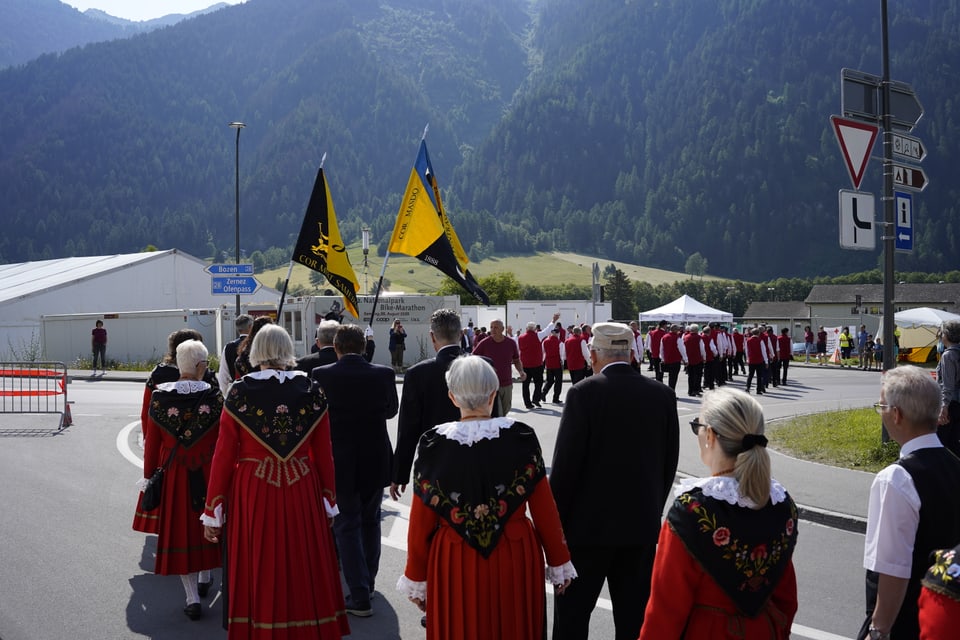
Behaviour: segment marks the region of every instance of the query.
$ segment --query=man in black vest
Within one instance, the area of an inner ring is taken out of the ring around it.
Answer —
[[[960,538],[960,504],[953,497],[960,482],[960,459],[942,445],[936,434],[940,405],[940,389],[927,371],[914,366],[901,366],[884,373],[880,394],[880,402],[875,405],[891,438],[900,444],[900,459],[879,472],[871,487],[864,555],[866,574],[867,616],[857,638],[902,640],[919,638],[918,601],[922,579],[931,562],[929,555],[933,550],[953,547]]]
[[[253,318],[245,314],[240,314],[235,320],[235,326],[238,336],[235,340],[229,342],[225,345],[221,355],[217,377],[220,386],[221,392],[225,395],[229,389],[230,384],[236,379],[235,363],[237,356],[239,346],[242,341],[249,333],[253,324]]]
[[[337,358],[334,346],[334,338],[341,323],[335,320],[324,320],[319,323],[315,332],[315,344],[318,350],[297,359],[296,369],[310,374],[314,368],[336,362]]]

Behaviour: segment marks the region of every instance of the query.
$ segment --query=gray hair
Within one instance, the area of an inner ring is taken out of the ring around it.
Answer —
[[[253,324],[253,318],[249,315],[245,314],[241,314],[236,317],[235,322],[235,327],[238,332],[243,333],[248,333]]]
[[[691,333],[695,333],[698,332],[700,328],[698,324],[694,323],[691,323],[687,328]]]
[[[192,339],[180,343],[176,348],[176,358],[177,368],[182,372],[187,372],[194,371],[199,363],[207,359],[208,351],[204,344],[198,340]]]
[[[322,320],[319,324],[316,330],[316,340],[320,343],[326,345],[333,345],[335,336],[340,325],[340,323],[335,320]]]
[[[525,326],[527,331],[536,331],[537,323],[534,321],[529,321],[531,322],[527,322]]]
[[[939,385],[931,376],[929,371],[913,365],[903,365],[886,371],[882,377],[881,386],[886,404],[898,407],[905,420],[909,423],[935,430],[941,407],[941,391]]]
[[[459,313],[451,309],[445,308],[441,308],[433,312],[430,319],[430,325],[431,331],[438,342],[445,345],[458,343],[461,334],[462,322]]]
[[[269,368],[282,369],[295,366],[296,362],[293,341],[285,329],[278,325],[270,323],[263,326],[255,336],[251,346],[249,357],[251,363],[254,367],[265,365]]]
[[[952,344],[960,344],[960,320],[947,320],[942,323],[941,328],[942,336]]]
[[[485,407],[491,395],[499,389],[499,380],[493,367],[482,356],[460,356],[453,361],[446,374],[448,389],[464,409],[475,410]]]
[[[701,407],[702,419],[716,435],[721,448],[726,455],[736,460],[734,474],[740,486],[741,493],[752,500],[759,507],[766,505],[770,497],[771,465],[770,458],[765,446],[754,446],[744,451],[743,439],[747,434],[763,435],[765,428],[762,406],[750,395],[737,389],[722,388],[705,393]]]

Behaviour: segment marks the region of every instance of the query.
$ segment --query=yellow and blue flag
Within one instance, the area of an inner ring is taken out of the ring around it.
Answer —
[[[343,294],[345,307],[355,318],[361,318],[357,306],[357,294],[359,284],[339,231],[332,199],[322,166],[318,172],[313,189],[294,251],[294,261],[323,274],[330,284]]]
[[[411,173],[388,248],[390,252],[413,256],[435,267],[455,281],[486,305],[490,304],[488,297],[467,268],[469,260],[444,210],[437,181],[429,157],[425,141],[422,140],[417,158]]]

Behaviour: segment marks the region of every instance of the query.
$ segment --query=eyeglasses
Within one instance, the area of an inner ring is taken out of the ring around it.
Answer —
[[[209,361],[207,360],[200,360],[202,361],[198,361],[196,366],[198,367],[201,365],[207,366],[209,363]]]
[[[877,402],[872,405],[878,414],[882,414],[885,409],[891,408],[894,406],[889,404]]]
[[[701,427],[705,428],[709,428],[707,424],[700,421],[699,418],[697,418],[689,422],[689,424],[694,435],[697,436],[699,435],[699,431]]]

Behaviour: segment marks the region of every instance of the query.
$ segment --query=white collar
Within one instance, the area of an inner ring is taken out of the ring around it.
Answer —
[[[732,505],[735,504],[742,507],[757,508],[756,504],[749,498],[741,494],[739,484],[735,478],[728,476],[715,476],[717,477],[694,478],[685,478],[680,480],[674,491],[675,497],[698,487],[702,489],[705,496],[724,501]],[[778,504],[786,499],[786,489],[771,477],[770,486],[770,499],[772,504]]]
[[[281,384],[287,380],[292,379],[298,376],[307,376],[305,372],[298,370],[285,370],[267,369],[253,372],[245,375],[244,377],[250,377],[257,380],[265,380],[271,378],[277,378]]]
[[[212,386],[208,383],[201,380],[179,380],[175,381],[158,384],[157,389],[167,392],[173,391],[179,394],[189,394],[207,390]]]
[[[516,422],[511,418],[500,417],[481,420],[458,421],[441,424],[435,427],[437,433],[448,439],[453,440],[461,444],[469,446],[484,439],[494,439],[499,438],[500,430],[509,428]]]

